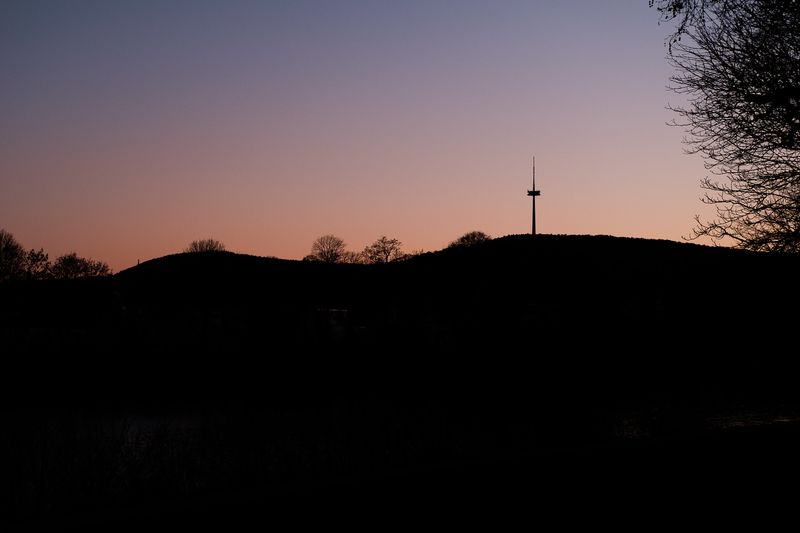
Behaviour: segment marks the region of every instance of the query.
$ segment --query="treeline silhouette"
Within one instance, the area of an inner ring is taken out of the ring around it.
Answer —
[[[63,254],[51,262],[47,253],[42,248],[26,250],[7,230],[0,229],[0,282],[15,279],[39,280],[54,279],[72,279],[112,275],[113,272],[105,262],[81,257],[74,253]],[[340,238],[329,234],[320,237],[312,243],[311,253],[302,259],[306,261],[317,261],[329,263],[374,264],[404,260],[422,254],[422,249],[404,253],[401,240],[381,236],[358,253],[346,249],[346,243]],[[223,242],[212,238],[193,240],[182,252],[187,253],[224,252],[226,248]],[[471,231],[451,243],[449,247],[471,245],[491,239],[488,235],[480,231]]]
[[[378,264],[406,260],[422,254],[423,250],[417,250],[405,253],[402,248],[403,244],[400,240],[384,236],[380,237],[359,252],[348,251],[344,240],[334,235],[328,234],[316,239],[312,245],[311,253],[304,257],[303,261],[317,261],[329,263],[362,264]],[[447,247],[469,246],[483,242],[492,238],[482,231],[471,231],[451,242]]]
[[[317,238],[312,245],[310,254],[304,257],[303,261],[316,261],[328,263],[369,264],[385,263],[407,259],[421,253],[421,251],[406,253],[402,251],[402,242],[395,238],[389,238],[382,236],[359,252],[347,250],[345,241],[334,235],[328,234]]]
[[[74,252],[62,255],[51,262],[47,253],[42,248],[26,250],[7,230],[0,229],[0,282],[15,279],[40,280],[51,279],[71,279],[102,276],[109,276],[113,272],[105,262],[81,257]]]

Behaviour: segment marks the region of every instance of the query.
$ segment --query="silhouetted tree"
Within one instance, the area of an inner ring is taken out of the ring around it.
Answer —
[[[800,2],[788,0],[651,0],[666,20],[677,20],[677,28],[670,41],[670,58],[679,73],[672,77],[673,90],[688,97],[688,106],[673,108],[683,119],[675,123],[686,128],[689,134],[687,152],[701,154],[713,176],[701,180],[701,187],[706,191],[702,202],[715,206],[717,219],[704,223],[697,216],[692,238],[707,236],[716,241],[730,237],[739,247],[754,250],[800,251],[800,30]]]
[[[0,281],[4,281],[10,279],[18,277],[23,273],[24,266],[25,254],[23,247],[16,240],[11,233],[3,229],[0,229]]]
[[[51,270],[53,277],[60,279],[70,279],[110,275],[111,270],[106,263],[89,259],[79,257],[76,253],[71,253],[60,256],[53,262]]]
[[[397,260],[403,256],[402,247],[402,242],[395,238],[390,239],[385,236],[382,236],[371,244],[367,246],[361,254],[364,258],[364,262],[369,264],[384,263]]]
[[[206,252],[218,252],[225,251],[225,247],[223,243],[214,239],[209,238],[200,240],[192,241],[188,247],[184,251],[185,253]]]
[[[312,245],[310,256],[307,256],[308,259],[331,263],[341,262],[345,254],[345,242],[341,239],[333,235],[328,234],[317,238]]]
[[[491,240],[491,237],[485,233],[481,231],[472,231],[463,235],[448,245],[448,248],[454,247],[465,246],[470,246],[490,240]]]
[[[365,262],[362,253],[345,250],[340,258],[340,262],[350,264],[362,264]]]
[[[49,255],[41,248],[38,250],[32,249],[27,252],[25,256],[24,267],[25,277],[32,279],[46,279],[52,276],[52,266],[49,260]]]
[[[714,4],[719,4],[721,0],[648,0],[649,6],[657,9],[661,15],[662,21],[677,21],[676,30],[672,35],[670,39],[670,45],[679,41],[688,28],[704,17],[706,13],[706,9]]]

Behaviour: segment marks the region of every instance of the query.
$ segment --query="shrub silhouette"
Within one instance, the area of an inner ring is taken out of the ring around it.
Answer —
[[[214,239],[209,238],[200,240],[192,241],[188,247],[183,251],[187,253],[206,252],[218,252],[225,251],[225,247],[223,243]]]
[[[463,235],[448,245],[448,248],[463,246],[470,246],[491,240],[491,237],[482,231],[472,231]]]

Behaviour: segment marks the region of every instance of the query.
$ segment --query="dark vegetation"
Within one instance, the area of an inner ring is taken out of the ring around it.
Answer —
[[[463,235],[448,245],[449,248],[461,246],[471,246],[485,242],[491,239],[491,237],[482,231],[472,231]]]
[[[800,31],[800,3],[793,0],[650,0],[666,20],[675,21],[675,30],[669,42],[669,57],[677,72],[671,79],[673,89],[686,97],[687,105],[674,108],[679,117],[677,124],[685,128],[689,135],[686,141],[689,153],[701,153],[712,176],[702,179],[701,186],[706,192],[702,201],[716,207],[716,219],[708,221],[697,220],[694,237],[708,236],[715,240],[724,240],[749,250],[800,252]]]
[[[183,251],[187,253],[204,252],[225,251],[225,245],[221,242],[211,238],[205,239],[192,241],[188,247]]]
[[[310,254],[304,257],[304,261],[315,261],[329,263],[360,264],[377,264],[405,260],[422,253],[422,251],[404,252],[402,248],[403,244],[399,239],[382,236],[359,252],[348,250],[345,241],[337,236],[328,234],[317,238],[312,245]]]
[[[452,247],[406,260],[373,265],[277,260],[219,251],[166,256],[104,278],[0,283],[0,340],[3,348],[0,512],[5,520],[108,520],[126,516],[227,521],[233,516],[270,516],[293,509],[330,505],[325,512],[343,512],[359,502],[357,512],[415,513],[429,504],[441,512],[466,506],[499,511],[499,506],[562,503],[583,493],[584,501],[663,494],[666,480],[687,476],[683,494],[704,492],[695,483],[700,477],[722,491],[729,482],[739,490],[744,476],[765,476],[759,465],[770,464],[787,475],[795,470],[792,450],[800,441],[795,424],[723,432],[708,425],[711,418],[762,412],[769,421],[798,412],[797,364],[793,337],[798,309],[784,304],[799,301],[798,257],[639,239],[520,235]]]
[[[105,262],[79,257],[75,252],[62,255],[51,262],[47,253],[42,249],[32,249],[25,251],[24,247],[16,240],[10,232],[0,228],[0,283],[5,281],[22,279],[33,280],[58,279],[72,279],[89,277],[106,276],[113,272]]]

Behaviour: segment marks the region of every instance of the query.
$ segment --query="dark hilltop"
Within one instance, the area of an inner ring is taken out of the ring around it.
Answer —
[[[483,484],[500,485],[506,499],[534,492],[562,502],[576,497],[564,475],[586,482],[616,476],[655,489],[679,466],[684,476],[715,469],[735,455],[750,474],[743,450],[777,453],[800,441],[795,421],[800,406],[794,336],[798,321],[800,256],[748,252],[665,241],[597,236],[516,235],[421,255],[385,265],[353,265],[283,260],[222,252],[179,254],[152,260],[107,278],[0,284],[0,335],[3,347],[3,405],[8,431],[1,441],[9,502],[1,512],[12,521],[117,519],[121,509],[147,509],[150,516],[184,516],[201,507],[223,522],[258,509],[280,493],[281,507],[311,501],[341,509],[329,491],[363,499],[382,491],[395,499],[406,490],[427,490],[499,504],[490,494],[479,495]],[[526,486],[507,472],[532,473],[531,468],[559,490]],[[28,478],[38,480],[23,490],[18,485]],[[630,487],[621,497],[636,498]]]
[[[544,367],[571,381],[584,376],[640,381],[674,373],[675,382],[713,380],[742,371],[751,380],[754,367],[766,369],[787,350],[781,349],[798,316],[789,303],[798,300],[798,258],[643,239],[584,236],[517,235],[492,240],[475,246],[447,249],[384,265],[353,265],[292,261],[223,252],[178,254],[149,261],[106,278],[3,285],[0,309],[6,346],[21,365],[35,364],[37,378],[46,381],[50,366],[58,382],[89,380],[88,386],[58,399],[69,402],[73,394],[112,382],[118,400],[136,403],[155,390],[166,395],[189,388],[198,401],[217,395],[237,397],[247,380],[254,390],[268,388],[259,381],[304,382],[323,368],[327,382],[338,372],[342,380],[355,379],[364,387],[400,376],[416,381],[431,379],[436,390],[455,385],[447,376],[475,371],[484,378],[538,380]]]

